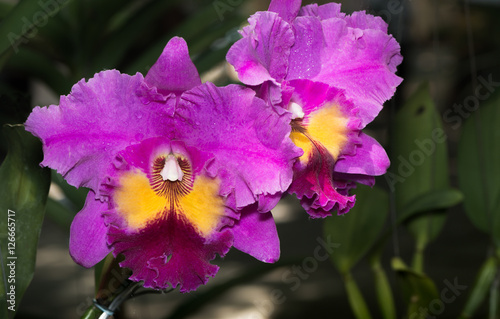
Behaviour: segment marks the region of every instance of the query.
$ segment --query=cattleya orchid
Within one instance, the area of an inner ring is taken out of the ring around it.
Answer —
[[[279,256],[279,241],[270,211],[293,180],[292,164],[302,152],[290,140],[289,117],[277,114],[250,89],[235,84],[220,88],[210,83],[201,83],[197,70],[189,57],[187,46],[182,38],[173,38],[145,77],[139,73],[132,76],[109,70],[98,73],[91,79],[78,82],[69,95],[61,97],[60,104],[34,109],[25,124],[26,129],[42,140],[44,151],[43,165],[58,170],[72,186],[90,188],[83,210],[76,215],[70,229],[70,254],[76,262],[90,268],[111,252],[116,256],[123,253],[124,259],[120,265],[132,269],[131,281],[144,281],[144,286],[159,289],[179,286],[182,292],[193,290],[216,274],[218,267],[209,262],[218,254],[223,257],[232,246],[265,262],[275,262]]]
[[[272,0],[268,11],[256,13],[248,19],[249,25],[241,29],[242,38],[231,47],[226,58],[234,67],[241,81],[254,88],[259,96],[272,106],[277,114],[291,113],[292,141],[305,152],[294,165],[294,179],[288,192],[297,194],[306,210],[312,217],[326,217],[334,209],[340,214],[348,211],[354,205],[355,197],[349,195],[349,190],[358,182],[369,185],[374,185],[374,177],[385,173],[389,165],[389,160],[384,150],[377,141],[360,131],[378,115],[385,101],[391,98],[402,79],[395,75],[396,68],[402,61],[399,44],[392,36],[387,34],[387,24],[380,18],[358,11],[349,16],[340,11],[340,4],[332,3],[320,6],[314,4],[301,7],[301,0]]]

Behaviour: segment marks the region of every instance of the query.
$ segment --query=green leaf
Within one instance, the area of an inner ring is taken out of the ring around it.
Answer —
[[[402,208],[398,214],[398,222],[409,222],[409,228],[416,234],[416,247],[414,255],[413,265],[415,270],[423,271],[423,267],[424,251],[427,243],[433,240],[438,235],[442,228],[445,218],[445,209],[459,204],[463,199],[463,195],[459,190],[452,189],[432,191],[420,196],[411,201]],[[416,215],[419,213],[426,213],[426,216]]]
[[[396,199],[396,207],[399,211],[415,199],[429,192],[448,189],[448,171],[446,142],[447,138],[442,127],[440,117],[430,96],[428,86],[423,84],[411,97],[396,115],[393,128],[391,173],[397,176],[391,175],[387,177],[391,188],[395,191]]]
[[[500,131],[498,127],[500,123],[500,91],[497,92],[476,111],[470,117],[464,125],[462,134],[458,149],[458,177],[460,187],[465,196],[464,203],[465,210],[469,218],[476,227],[490,235],[498,247],[500,247],[500,165]]]
[[[152,27],[154,22],[170,8],[178,2],[176,1],[151,1],[135,12],[127,17],[126,14],[129,12],[120,12],[119,17],[127,22],[114,22],[120,20],[113,20],[112,22],[121,26],[114,33],[109,36],[109,40],[105,42],[95,58],[95,63],[98,68],[109,68],[116,67],[129,49],[142,37],[148,33],[148,28]]]
[[[472,318],[475,312],[484,301],[488,293],[498,271],[498,263],[496,257],[489,257],[485,262],[478,273],[475,283],[468,298],[461,315],[460,318]]]
[[[24,130],[22,125],[16,126],[5,126],[3,132],[8,140],[8,153],[0,169],[0,231],[0,258],[2,274],[0,278],[0,317],[7,318],[14,313],[6,308],[13,305],[17,309],[22,299],[24,293],[32,279],[35,265],[37,245],[44,216],[45,208],[50,182],[50,170],[39,166],[42,159],[41,145],[40,141]],[[15,291],[14,300],[9,293]]]
[[[66,203],[70,210],[77,212],[81,210],[84,206],[89,189],[83,187],[77,188],[73,186],[68,184],[67,182],[60,174],[53,170],[52,173],[52,181],[59,186],[62,191],[67,199]]]
[[[332,261],[342,274],[346,274],[364,255],[373,245],[374,241],[379,235],[385,222],[388,211],[388,195],[385,191],[375,187],[372,190],[369,186],[359,185],[355,192],[356,196],[356,204],[346,215],[328,217],[324,223],[324,236],[333,242],[340,243],[340,247],[336,248],[335,253],[330,255]]]
[[[50,198],[47,200],[46,211],[46,217],[52,221],[63,229],[69,232],[70,226],[75,215],[75,212],[69,209],[65,206],[59,202]]]
[[[244,18],[237,16],[234,18],[224,20],[223,22],[219,21],[215,9],[211,3],[201,8],[194,14],[173,29],[151,46],[137,59],[130,65],[125,68],[125,73],[130,74],[137,72],[145,73],[153,64],[158,58],[168,41],[174,36],[183,37],[188,44],[189,52],[192,57],[194,63],[197,64],[197,56],[209,49],[215,40],[222,36],[231,29],[239,25]],[[222,57],[219,61],[223,61],[224,55],[217,55],[217,57]]]
[[[421,214],[445,208],[451,207],[459,203],[463,200],[463,193],[451,188],[446,190],[440,190],[422,195],[416,198],[403,207],[399,212],[395,223],[392,228],[386,230],[373,246],[370,253],[371,264],[375,264],[379,262],[384,248],[387,241],[396,227],[403,223],[407,222],[411,219]]]
[[[25,0],[18,1],[18,3],[0,23],[0,34],[3,35],[0,39],[0,55],[9,49],[13,49],[17,53],[20,44],[28,42],[30,38],[36,36],[39,28],[46,24],[43,21],[53,15],[55,11],[49,9],[49,12],[39,5],[39,1]],[[72,0],[66,0],[63,4],[59,6],[58,10],[71,1]]]
[[[392,228],[386,230],[373,246],[370,253],[371,264],[375,264],[380,261],[382,253],[387,241],[396,227],[403,223],[407,222],[411,219],[421,214],[427,213],[438,210],[451,207],[459,203],[463,200],[463,194],[459,191],[450,188],[446,190],[440,190],[422,195],[414,199],[399,211],[397,219]]]
[[[463,200],[463,194],[459,191],[455,189],[449,188],[451,189],[440,190],[429,192],[415,198],[405,205],[398,213],[398,223],[403,222],[414,216],[419,213],[442,209],[449,208],[458,204]]]
[[[15,6],[11,3],[7,3],[2,1],[1,3],[0,1],[0,19],[4,19],[10,11]]]
[[[12,55],[13,52],[12,51],[8,51],[0,55],[0,70],[4,68],[4,67],[10,59]]]
[[[428,319],[424,312],[420,309],[429,309],[431,303],[436,300],[440,300],[440,296],[434,283],[430,278],[423,274],[415,271],[407,267],[402,260],[398,258],[394,258],[392,261],[392,267],[395,272],[402,291],[402,296],[405,302],[408,306],[407,318],[415,319],[419,318],[424,319]]]
[[[447,138],[441,124],[440,116],[437,111],[430,95],[428,85],[423,85],[411,96],[395,117],[392,135],[392,170],[386,177],[391,188],[395,193],[395,201],[397,212],[401,211],[420,197],[433,192],[449,190],[447,149],[446,142]],[[416,240],[415,268],[422,270],[422,253],[427,244],[435,238],[442,228],[446,215],[441,212],[428,215],[423,215],[410,221],[407,226]]]
[[[72,84],[70,80],[57,68],[57,64],[43,55],[23,48],[9,60],[7,68],[14,72],[18,72],[28,74],[32,77],[34,77],[45,83],[58,95],[66,94],[70,91]]]

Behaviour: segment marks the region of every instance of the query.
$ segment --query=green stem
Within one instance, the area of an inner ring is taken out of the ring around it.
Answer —
[[[99,309],[93,305],[92,306],[88,308],[84,314],[82,315],[81,319],[97,319],[101,316],[103,312]]]
[[[472,318],[472,317],[477,309],[484,301],[489,290],[492,286],[496,276],[498,269],[497,270],[498,264],[496,257],[489,257],[485,262],[478,273],[474,286],[471,291],[467,301],[461,314],[459,318],[461,319]]]
[[[380,261],[376,261],[371,265],[374,276],[376,293],[377,293],[377,298],[382,315],[383,319],[396,319],[397,316],[392,292],[387,276],[380,263]]]
[[[128,280],[124,285],[125,287],[118,293],[113,296],[109,297],[104,304],[98,299],[94,300],[93,304],[89,307],[81,318],[82,319],[107,319],[112,317],[117,309],[128,299],[133,297],[135,291],[141,287],[142,283],[140,282],[133,282]]]
[[[427,244],[427,236],[425,233],[424,235],[418,236],[413,257],[412,264],[412,269],[416,272],[422,274],[424,271],[424,254],[425,248]]]
[[[490,291],[489,308],[489,319],[496,319],[499,317],[497,316],[498,310],[498,304],[499,298],[498,300],[499,292],[499,279],[498,272],[496,276],[492,283]]]
[[[355,281],[350,272],[344,273],[344,282],[345,288],[347,292],[349,303],[354,314],[357,319],[371,319],[371,315],[369,311],[365,301]]]
[[[423,273],[423,261],[424,263],[423,249],[420,249],[418,246],[413,256],[412,265],[412,269],[417,272],[419,273]]]

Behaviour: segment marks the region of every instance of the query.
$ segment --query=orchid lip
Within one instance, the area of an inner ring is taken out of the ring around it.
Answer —
[[[290,102],[289,106],[289,110],[292,114],[292,119],[298,119],[296,118],[302,119],[305,115],[301,106],[298,104],[294,102]]]
[[[164,166],[160,174],[165,182],[167,180],[174,182],[177,181],[182,181],[182,179],[184,175],[176,157],[172,154],[169,154],[166,159],[165,162]]]

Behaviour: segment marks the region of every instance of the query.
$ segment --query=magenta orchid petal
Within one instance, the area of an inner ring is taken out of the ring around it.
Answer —
[[[287,22],[291,22],[297,15],[301,7],[301,0],[271,0],[268,10],[269,11],[278,13],[281,18]]]
[[[352,174],[339,173],[334,171],[333,174],[333,179],[336,180],[341,180],[350,181],[358,183],[372,187],[375,185],[375,177],[373,176],[364,175]],[[351,185],[349,185],[343,188],[354,188],[355,184]]]
[[[107,244],[107,227],[104,222],[101,212],[108,210],[108,202],[102,202],[98,199],[93,191],[89,191],[86,200],[84,208],[76,215],[71,226],[70,231],[69,251],[75,262],[85,267],[89,268],[95,265],[113,250]]]
[[[321,22],[317,19],[312,17],[298,17],[293,22],[293,26],[295,34],[295,43],[290,52],[289,65],[288,72],[286,76],[287,79],[310,79],[317,75],[321,69],[321,52],[323,44],[323,34]]]
[[[367,14],[363,11],[359,11],[353,13],[346,18],[347,24],[348,27],[361,29],[363,30],[367,30],[371,29],[375,30],[379,30],[387,34],[388,28],[387,23],[380,17]],[[320,11],[322,8],[320,6]]]
[[[393,95],[397,86],[401,83],[402,79],[394,74],[395,68],[401,61],[399,44],[390,36],[379,30],[362,30],[347,27],[346,33],[340,35],[335,39],[329,38],[329,42],[322,55],[322,70],[313,80],[322,82],[345,90],[345,96],[360,108],[360,117],[365,125],[373,120],[378,114],[382,108],[382,104]],[[323,20],[323,30],[334,29],[339,22],[335,19]]]
[[[178,138],[190,145],[195,145],[201,149],[210,149],[214,156],[214,160],[208,165],[207,170],[211,176],[222,175],[221,192],[223,196],[235,195],[236,207],[240,208],[251,204],[257,200],[257,196],[274,196],[285,191],[291,183],[292,175],[291,167],[294,161],[301,153],[288,138],[291,129],[288,123],[289,119],[288,114],[280,117],[260,99],[255,98],[255,92],[235,85],[218,88],[208,82],[184,94],[180,100],[177,113],[179,117],[178,122]],[[192,132],[199,131],[198,127],[208,127],[212,129],[206,134],[196,134]]]
[[[281,116],[287,111],[284,106],[288,104],[290,98],[293,93],[293,89],[286,87],[286,82],[282,83],[281,87],[275,83],[270,81],[267,81],[253,89],[257,92],[257,96],[264,100],[268,105],[271,105],[274,111]]]
[[[146,75],[145,82],[151,87],[156,87],[158,92],[166,96],[172,93],[179,94],[196,86],[202,83],[197,70],[190,58],[187,45],[184,39],[177,37],[173,37],[167,44],[159,58]]]
[[[234,67],[238,73],[241,81],[248,85],[258,85],[273,79],[264,65],[262,65],[255,53],[252,44],[248,44],[247,42],[253,41],[252,39],[244,38],[237,41],[230,49],[227,54],[226,58]]]
[[[226,57],[229,63],[233,65],[238,73],[241,81],[248,85],[258,85],[268,80],[277,81],[283,80],[286,75],[290,49],[294,42],[294,35],[291,26],[274,12],[260,12],[249,19],[250,25],[244,28],[242,34],[245,35],[250,35],[236,42],[230,49]]]
[[[101,179],[113,157],[119,150],[146,137],[157,134],[167,130],[163,120],[165,112],[156,105],[145,106],[135,92],[143,82],[143,77],[139,74],[132,76],[122,74],[114,70],[100,72],[87,82],[81,81],[76,84],[69,95],[61,97],[60,105],[52,105],[47,108],[36,107],[25,123],[25,129],[41,139],[44,147],[44,159],[41,165],[50,167],[56,170],[65,177],[69,184],[78,187],[88,187],[97,192]],[[158,114],[152,118],[151,113],[156,109]]]
[[[282,194],[281,193],[277,193],[273,195],[267,195],[263,196],[259,195],[258,197],[257,204],[258,202],[257,210],[260,212],[264,212],[271,211],[277,205],[280,200],[282,196]]]
[[[355,105],[346,99],[345,94],[344,96],[345,91],[334,87],[332,87],[325,83],[312,81],[305,79],[298,79],[285,83],[289,86],[293,88],[294,95],[292,95],[292,100],[296,99],[301,105],[306,115],[329,104],[336,104],[341,111],[343,113],[353,122],[359,124],[355,129],[362,129],[361,124],[355,120],[359,111]]]
[[[302,7],[299,12],[299,16],[312,16],[317,17],[323,20],[331,18],[344,18],[346,14],[341,12],[341,4],[335,3],[330,3],[323,5],[319,6],[316,4],[312,4]]]
[[[347,213],[354,204],[356,197],[343,194],[338,192],[336,181],[332,179],[333,157],[320,145],[318,145],[316,154],[306,167],[300,167],[299,163],[295,173],[294,179],[290,187],[289,192],[297,195],[303,207],[310,216],[316,218],[323,218],[331,215],[331,210],[337,210],[339,214]]]
[[[270,212],[264,213],[260,213],[251,207],[242,210],[240,219],[235,224],[233,232],[234,238],[234,247],[250,255],[263,262],[272,263],[278,261],[280,254],[280,245],[275,223],[272,215]]]
[[[353,174],[377,176],[385,173],[390,164],[389,159],[383,147],[373,138],[363,133],[360,134],[361,144],[356,147],[356,154],[354,155],[341,156],[336,163],[334,169],[336,172]]]

